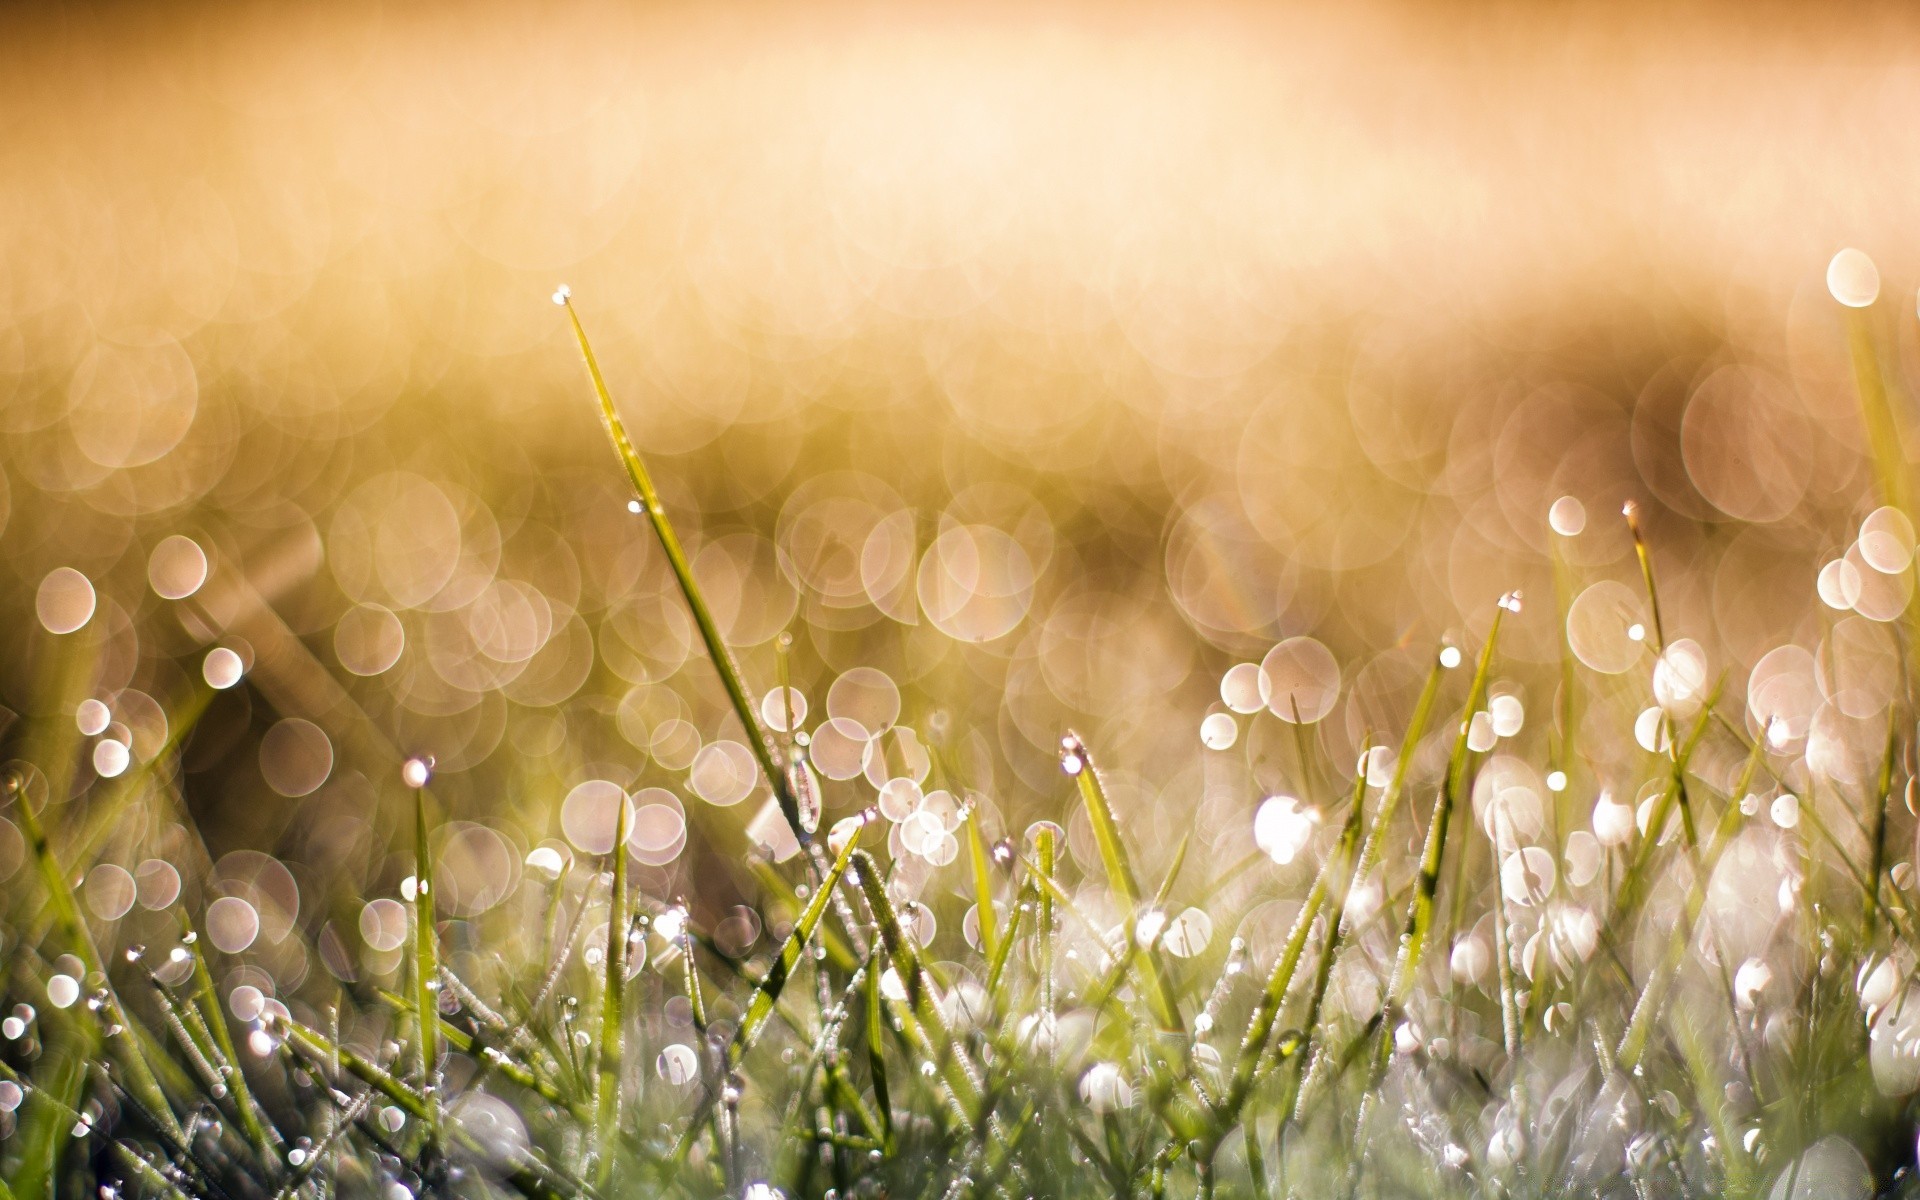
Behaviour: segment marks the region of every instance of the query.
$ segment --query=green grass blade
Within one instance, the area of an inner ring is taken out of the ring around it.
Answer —
[[[866,1048],[870,1074],[879,1120],[884,1131],[887,1148],[891,1152],[893,1133],[892,1106],[889,1091],[884,1053],[882,994],[880,988],[881,972],[875,964],[870,964],[867,972],[866,993]]]
[[[744,1014],[727,1050],[728,1070],[736,1069],[753,1046],[771,1015],[780,996],[822,922],[832,896],[858,848],[861,827],[856,827],[818,887],[813,892],[764,978],[750,995]]]
[[[1347,933],[1345,914],[1354,884],[1361,878],[1351,847],[1352,828],[1359,819],[1366,791],[1365,772],[1361,771],[1355,782],[1348,827],[1341,835],[1345,853],[1355,865],[1343,872],[1327,898],[1330,913],[1326,938],[1308,997],[1308,1004],[1301,1023],[1303,1043],[1294,1052],[1295,1067],[1288,1081],[1288,1092],[1278,1107],[1283,1137],[1288,1121],[1296,1119],[1308,1080],[1309,1056],[1306,1052],[1310,1041],[1314,1062],[1325,1058],[1327,1047],[1319,1023],[1336,960]]]
[[[889,958],[907,994],[905,1006],[928,1033],[927,1049],[937,1070],[970,1128],[983,1120],[981,1086],[962,1054],[934,1000],[932,986],[921,961],[918,946],[903,929],[876,862],[862,850],[852,852],[852,870],[872,912]]]
[[[1875,790],[1868,870],[1868,886],[1865,890],[1865,910],[1863,918],[1862,944],[1872,944],[1878,919],[1882,911],[1882,875],[1885,869],[1887,816],[1894,789],[1894,773],[1899,754],[1898,721],[1890,719],[1885,749]]]
[[[1673,928],[1663,959],[1658,963],[1641,990],[1631,1013],[1628,1026],[1615,1052],[1615,1059],[1624,1069],[1632,1070],[1640,1064],[1668,986],[1683,957],[1693,929],[1703,908],[1709,879],[1722,850],[1738,831],[1744,819],[1735,798],[1726,805],[1696,871],[1685,902],[1684,916]],[[1750,760],[1735,796],[1743,795],[1752,773],[1752,765]]]
[[[976,806],[969,805],[964,821],[973,880],[981,952],[990,961],[996,956],[999,937],[992,899],[991,859],[979,826],[979,814]]]
[[[771,894],[795,910],[804,910],[807,904],[801,901],[793,888],[770,863],[762,859],[756,858],[749,861],[749,869],[754,878]],[[839,971],[850,973],[861,965],[861,960],[832,927],[823,920],[818,929],[821,944],[826,950],[829,962]]]
[[[1097,1011],[1124,986],[1134,966],[1159,947],[1170,924],[1163,920],[1160,931],[1143,947],[1135,937],[1117,954],[1107,976],[1085,996],[1085,1006]],[[1191,839],[1190,830],[1178,844],[1172,863],[1150,907],[1150,911],[1160,912],[1164,918],[1164,908],[1182,868]]]
[[[625,431],[582,324],[565,288],[555,296],[566,310],[598,399],[602,420],[615,451],[627,473],[641,507],[653,527],[706,648],[748,738],[749,745],[792,830],[804,846],[813,832],[805,827],[798,802],[784,768],[776,754],[732,654],[721,635],[679,539],[663,507],[650,474]]]
[[[415,884],[412,911],[412,982],[416,1024],[417,1070],[428,1109],[427,1122],[429,1141],[438,1139],[438,1075],[440,1058],[438,993],[440,988],[434,894],[425,787],[414,790]]]
[[[183,940],[192,958],[195,991],[199,1000],[198,1008],[223,1061],[219,1065],[220,1075],[232,1091],[243,1130],[263,1156],[272,1156],[281,1139],[259,1108],[240,1065],[240,1059],[201,949],[199,937],[183,907],[179,912]]]
[[[1141,892],[1110,803],[1083,739],[1071,732],[1063,740],[1063,766],[1074,779],[1086,808],[1105,871],[1126,910],[1125,931],[1131,943],[1140,914]],[[1164,1028],[1179,1033],[1185,1029],[1170,991],[1157,950],[1151,950],[1140,959],[1155,1017]]]
[[[426,1098],[418,1091],[348,1047],[340,1045],[325,1035],[296,1021],[274,1021],[270,1028],[284,1036],[286,1044],[316,1066],[329,1069],[335,1063],[372,1088],[409,1116],[424,1122],[430,1119],[430,1107]]]
[[[1262,1060],[1265,1056],[1281,1008],[1290,989],[1314,924],[1335,891],[1343,898],[1357,872],[1349,871],[1362,828],[1366,777],[1363,769],[1355,782],[1354,797],[1334,851],[1321,866],[1251,1014],[1227,1092],[1215,1110],[1215,1141],[1233,1127],[1250,1095]],[[1330,938],[1338,929],[1340,918],[1338,910],[1329,917]],[[1329,972],[1334,947],[1330,941],[1324,958]]]
[[[1394,1038],[1394,1015],[1410,996],[1433,919],[1436,895],[1451,814],[1465,787],[1470,756],[1468,739],[1473,717],[1484,699],[1502,618],[1517,599],[1503,597],[1495,613],[1473,677],[1461,726],[1449,762],[1447,775],[1427,828],[1419,870],[1396,960],[1383,1000],[1366,1089],[1356,1127],[1364,1133],[1367,1111],[1388,1068]]]
[[[538,1095],[544,1100],[568,1111],[581,1120],[591,1119],[592,1109],[565,1095],[549,1080],[543,1077],[530,1066],[513,1058],[484,1039],[474,1036],[442,1017],[440,1021],[440,1036],[451,1049],[482,1059],[482,1070],[489,1070]],[[381,1001],[397,1012],[412,1014],[411,1001],[385,989],[376,989],[375,993]]]
[[[1883,503],[1899,509],[1911,518],[1908,493],[1909,474],[1898,419],[1892,405],[1872,334],[1868,309],[1849,308],[1845,315],[1850,356],[1876,485]]]
[[[41,821],[18,777],[10,774],[5,784],[13,795],[15,814],[41,877],[56,920],[72,952],[83,961],[89,981],[98,978],[106,995],[100,1016],[107,1025],[120,1027],[123,1032],[107,1041],[125,1076],[128,1091],[139,1103],[151,1110],[169,1135],[185,1137],[152,1069],[140,1049],[141,1041],[135,1022],[125,1010],[106,973],[104,962],[80,912],[69,878],[56,859]]]
[[[1384,842],[1404,791],[1406,777],[1415,751],[1424,737],[1435,706],[1440,685],[1447,669],[1445,656],[1450,648],[1443,645],[1434,657],[1400,746],[1393,773],[1368,828],[1354,870],[1355,878],[1364,880],[1379,863]],[[1343,912],[1342,923],[1348,920]]]
[[[991,1011],[1000,1012],[1001,987],[1012,951],[1017,942],[1024,912],[1027,905],[1037,902],[1037,894],[1030,882],[1024,882],[1015,898],[1008,922],[995,953],[989,962],[985,987]]]
[[[628,856],[626,845],[629,834],[630,806],[623,798],[617,809],[616,836],[612,852],[612,894],[610,899],[605,981],[602,1005],[595,1115],[595,1141],[598,1157],[596,1186],[604,1188],[610,1180],[620,1119],[622,1062],[624,1042],[624,1001],[628,956]]]
[[[1039,950],[1040,966],[1039,990],[1042,1022],[1051,1022],[1055,1013],[1054,990],[1055,964],[1054,948],[1057,920],[1054,910],[1056,890],[1053,883],[1057,851],[1055,829],[1051,824],[1042,824],[1038,830],[1035,849],[1038,871],[1032,873],[1036,889],[1037,919],[1040,942]]]

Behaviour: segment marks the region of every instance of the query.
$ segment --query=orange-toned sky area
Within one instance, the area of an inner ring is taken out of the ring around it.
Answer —
[[[1606,579],[1631,584],[1576,613],[1576,650],[1603,698],[1581,716],[1595,744],[1630,744],[1648,659],[1622,639],[1640,593],[1620,504],[1643,503],[1670,632],[1692,638],[1736,696],[1766,651],[1798,642],[1831,700],[1834,664],[1891,679],[1886,624],[1818,603],[1814,581],[1873,506],[1842,320],[1824,273],[1844,245],[1870,253],[1885,281],[1870,320],[1890,368],[1915,365],[1920,189],[1920,23],[1890,11],[1751,7],[659,6],[655,5],[120,5],[0,14],[0,613],[0,703],[27,712],[83,599],[115,737],[145,760],[229,662],[247,677],[217,694],[186,748],[185,790],[217,853],[248,846],[369,887],[398,874],[375,803],[408,753],[430,754],[472,861],[511,875],[582,779],[649,789],[660,888],[699,854],[736,845],[761,803],[744,749],[601,434],[554,288],[566,282],[756,689],[771,688],[784,627],[833,815],[859,808],[931,743],[1017,827],[1059,801],[1058,737],[1078,727],[1111,769],[1151,859],[1201,812],[1242,844],[1255,797],[1348,765],[1366,732],[1395,735],[1437,639],[1475,643],[1503,590],[1524,589],[1502,680],[1543,745],[1563,624],[1549,554],[1565,559],[1565,600]],[[1339,691],[1313,653],[1271,665],[1327,716],[1302,736],[1272,712],[1231,714],[1222,675],[1300,634],[1331,650]]]

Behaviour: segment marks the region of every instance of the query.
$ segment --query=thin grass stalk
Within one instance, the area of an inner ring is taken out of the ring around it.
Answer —
[[[1661,608],[1648,546],[1638,516],[1638,505],[1631,500],[1623,504],[1622,513],[1629,527],[1635,549],[1636,557],[1648,598],[1653,629],[1653,649],[1656,655],[1663,653],[1667,645]]]
[[[1311,1043],[1312,1054],[1296,1052],[1294,1070],[1290,1079],[1288,1095],[1277,1107],[1280,1114],[1279,1136],[1283,1143],[1288,1123],[1299,1119],[1312,1075],[1311,1067],[1327,1060],[1330,1050],[1320,1029],[1320,1017],[1339,951],[1348,935],[1345,914],[1355,884],[1361,877],[1356,865],[1346,872],[1337,889],[1330,897],[1331,912],[1340,915],[1329,923],[1327,937],[1309,994],[1308,1005],[1301,1024],[1302,1037]],[[1356,781],[1353,803],[1355,811],[1364,803],[1366,775],[1362,772]]]
[[[624,1005],[629,939],[627,840],[629,836],[630,804],[623,798],[616,808],[616,834],[612,851],[612,889],[610,898],[605,979],[602,1003],[595,1114],[595,1141],[597,1149],[596,1186],[604,1188],[610,1182],[620,1120],[625,1017]]]
[[[563,1094],[550,1080],[543,1077],[527,1064],[520,1062],[483,1039],[470,1034],[442,1016],[439,1023],[440,1038],[453,1050],[480,1058],[482,1071],[496,1072],[514,1084],[536,1094],[549,1103],[567,1111],[583,1122],[593,1119],[593,1108]],[[376,989],[374,994],[394,1011],[411,1015],[411,1002],[404,997],[384,989]]]
[[[1869,884],[1865,891],[1865,911],[1863,916],[1862,943],[1870,946],[1874,939],[1877,922],[1882,910],[1881,892],[1886,850],[1887,816],[1893,790],[1894,769],[1898,753],[1898,719],[1890,716],[1885,749],[1874,795],[1875,801],[1870,841]]]
[[[1039,973],[1040,1020],[1043,1027],[1050,1029],[1055,1019],[1054,980],[1054,946],[1056,927],[1052,881],[1057,851],[1054,826],[1042,824],[1037,831],[1035,851],[1038,866],[1036,892],[1040,966]],[[1049,1057],[1053,1051],[1053,1038],[1048,1038],[1047,1045]]]
[[[903,930],[874,860],[863,851],[854,850],[852,870],[874,916],[882,940],[907,995],[905,1006],[930,1033],[928,1039],[937,1072],[946,1084],[971,1130],[984,1121],[981,1084],[970,1068],[936,1004],[915,943]]]
[[[1114,813],[1084,740],[1071,731],[1063,740],[1062,766],[1074,778],[1086,809],[1105,870],[1126,911],[1124,926],[1130,944],[1133,940],[1140,914],[1141,892]],[[1165,977],[1165,971],[1157,951],[1149,950],[1141,960],[1153,1013],[1164,1029],[1184,1033],[1184,1025]]]
[[[1505,856],[1519,849],[1503,808],[1496,798],[1493,809],[1497,836],[1494,878],[1494,907],[1495,959],[1502,1023],[1503,1046],[1509,1062],[1518,1062],[1522,1042],[1521,1019],[1510,946],[1508,898],[1505,894],[1504,879]]]
[[[15,813],[52,905],[56,924],[62,931],[73,953],[82,960],[88,980],[99,979],[106,995],[101,1015],[107,1025],[120,1028],[120,1034],[106,1039],[124,1073],[130,1094],[153,1113],[163,1132],[180,1139],[185,1135],[152,1069],[142,1051],[136,1024],[126,1011],[108,977],[100,953],[82,916],[70,882],[54,855],[46,833],[18,775],[8,775],[5,786],[13,793]]]
[[[324,1069],[331,1079],[344,1070],[381,1095],[407,1115],[426,1124],[432,1120],[435,1104],[426,1096],[332,1038],[295,1021],[273,1020],[268,1027],[283,1037],[285,1046],[313,1065]],[[504,1164],[506,1181],[529,1197],[595,1196],[598,1192],[583,1181],[572,1179],[548,1164],[530,1156],[510,1156]],[[452,1140],[467,1150],[488,1158],[497,1158],[500,1147],[483,1145],[456,1123],[447,1128]],[[365,1134],[374,1132],[364,1125],[360,1127]]]
[[[1676,808],[1684,806],[1684,773],[1711,720],[1712,707],[1708,705],[1683,741],[1676,743],[1668,785],[1655,800],[1648,820],[1646,833],[1639,841],[1615,895],[1608,921],[1604,923],[1605,930],[1620,931],[1629,930],[1650,885],[1650,864],[1658,849],[1661,837]]]
[[[1388,1067],[1394,1040],[1394,1014],[1402,1008],[1412,989],[1432,923],[1440,872],[1452,810],[1465,787],[1469,757],[1468,737],[1473,714],[1478,712],[1484,697],[1502,618],[1516,600],[1505,596],[1497,606],[1475,670],[1461,726],[1450,760],[1448,772],[1429,822],[1419,870],[1398,953],[1381,1008],[1366,1088],[1355,1125],[1363,1137],[1368,1113]]]
[[[726,1055],[726,1066],[729,1071],[737,1069],[757,1040],[793,972],[797,968],[822,921],[832,895],[857,851],[862,827],[856,827],[836,856],[821,886],[814,890],[763,980],[756,986],[747,1003],[743,1017],[729,1044]]]
[[[221,1074],[233,1093],[242,1128],[263,1156],[271,1156],[282,1140],[259,1109],[240,1065],[240,1058],[220,1004],[196,931],[185,909],[180,907],[177,914],[182,930],[182,941],[186,943],[192,960],[195,990],[199,1000],[198,1008],[223,1061],[220,1065]]]
[[[347,1109],[312,1149],[304,1162],[294,1170],[275,1192],[274,1200],[290,1200],[321,1167],[345,1134],[364,1114],[371,1101],[372,1090],[361,1092],[351,1100]]]
[[[1728,1104],[1708,1103],[1703,1106],[1713,1129],[1715,1142],[1721,1149],[1724,1174],[1722,1178],[1723,1194],[1733,1200],[1743,1200],[1754,1193],[1753,1162],[1742,1141],[1741,1131],[1728,1117]],[[1692,1023],[1683,1020],[1675,1022],[1674,1037],[1693,1081],[1696,1094],[1711,1097],[1724,1094],[1725,1085],[1720,1077],[1716,1057],[1705,1045]],[[1789,1188],[1790,1195],[1804,1194]]]
[[[1084,1005],[1097,1011],[1125,984],[1134,964],[1156,950],[1161,945],[1170,926],[1163,918],[1159,930],[1143,946],[1137,936],[1129,941],[1115,956],[1108,973],[1095,988],[1086,993]],[[1190,830],[1178,844],[1171,864],[1148,910],[1164,916],[1164,909],[1185,861],[1191,838]]]
[[[1354,878],[1364,880],[1379,863],[1383,845],[1403,794],[1405,782],[1414,753],[1425,734],[1434,709],[1440,685],[1447,670],[1445,655],[1451,647],[1443,645],[1434,657],[1400,746],[1392,775],[1366,833],[1354,870]],[[1349,924],[1345,932],[1350,936],[1353,931]],[[1344,912],[1340,920],[1349,922]],[[1363,765],[1360,772],[1363,778],[1366,773]]]
[[[989,853],[979,827],[979,815],[977,806],[969,805],[964,820],[975,895],[975,908],[979,933],[981,954],[990,961],[996,956],[999,934],[992,899],[992,879]]]
[[[679,539],[663,507],[650,474],[627,435],[568,290],[563,288],[554,296],[567,313],[598,399],[603,424],[635,491],[638,505],[652,526],[699,631],[709,657],[718,672],[753,753],[797,839],[804,845],[810,843],[812,831],[806,827],[783,763],[777,757],[731,651],[721,635]]]
[[[1336,847],[1319,869],[1250,1017],[1227,1091],[1220,1104],[1214,1107],[1215,1140],[1232,1128],[1253,1088],[1281,1008],[1290,989],[1314,925],[1335,889],[1341,894],[1343,910],[1348,887],[1357,876],[1355,850],[1360,843],[1364,819],[1364,795],[1366,784],[1363,756],[1353,798]],[[1325,962],[1330,973],[1334,938],[1342,919],[1338,912],[1329,913],[1329,941]]]
[[[107,1144],[118,1162],[145,1185],[148,1192],[184,1200],[189,1200],[188,1194],[137,1151],[121,1140],[113,1139]],[[35,1085],[0,1060],[0,1078],[20,1089],[23,1103],[29,1102],[49,1108],[58,1122],[65,1128],[75,1128],[87,1119],[81,1113],[44,1087]],[[0,1181],[0,1188],[6,1188],[4,1195],[10,1199],[16,1193],[6,1181]],[[17,1170],[12,1184],[17,1187],[22,1179]],[[22,1194],[32,1194],[33,1187],[19,1187]],[[19,1148],[17,1143],[9,1148],[17,1153]]]
[[[867,972],[865,1004],[866,1044],[870,1080],[887,1150],[891,1153],[893,1138],[892,1107],[884,1054],[884,1048],[881,983],[881,972],[870,962]]]
[[[1027,880],[1016,894],[1010,914],[1008,924],[994,954],[990,959],[985,989],[990,1002],[997,1012],[1001,986],[1012,950],[1018,938],[1022,915],[1028,904],[1037,904],[1041,898],[1031,882]]]
[[[438,993],[440,989],[434,894],[425,787],[414,788],[415,880],[412,917],[413,948],[412,975],[417,1032],[418,1070],[427,1107],[426,1123],[429,1146],[437,1148],[440,1135],[438,1071],[440,1058]]]
[[[1684,955],[1693,928],[1700,917],[1711,872],[1724,848],[1743,823],[1737,798],[1730,800],[1714,830],[1686,898],[1684,919],[1675,925],[1664,956],[1641,989],[1614,1057],[1627,1071],[1637,1067],[1647,1046],[1667,989]],[[1749,762],[1742,784],[1750,779],[1752,767]]]
[[[811,898],[803,903],[793,888],[770,863],[763,859],[755,858],[748,863],[750,872],[756,881],[768,890],[769,894],[793,909],[805,909],[811,902]],[[831,925],[823,920],[818,927],[819,945],[826,950],[828,962],[837,970],[850,973],[861,965],[861,959],[834,930]]]
[[[1891,401],[1872,333],[1868,309],[1849,308],[1845,316],[1850,356],[1877,489],[1884,504],[1894,507],[1911,518],[1908,493],[1909,475],[1898,418]]]

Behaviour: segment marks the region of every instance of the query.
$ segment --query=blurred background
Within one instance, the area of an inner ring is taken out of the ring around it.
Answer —
[[[1920,18],[1890,6],[1815,13],[1790,6],[812,6],[120,4],[10,7],[0,20],[0,705],[28,717],[71,701],[45,681],[67,645],[90,646],[79,791],[152,761],[191,723],[176,784],[199,829],[132,819],[109,840],[145,893],[168,844],[204,837],[219,889],[313,930],[338,913],[330,970],[399,946],[358,904],[410,871],[399,763],[432,757],[453,916],[475,916],[508,895],[531,849],[587,850],[598,779],[644,795],[637,857],[649,889],[717,913],[747,888],[732,865],[752,837],[780,851],[739,730],[604,437],[554,288],[566,284],[755,691],[776,686],[780,633],[831,821],[883,796],[974,795],[1009,830],[1067,810],[1059,738],[1072,727],[1091,742],[1149,865],[1188,827],[1239,855],[1259,797],[1282,789],[1326,800],[1368,733],[1396,736],[1439,639],[1477,647],[1500,593],[1522,588],[1499,687],[1545,746],[1564,646],[1595,676],[1645,672],[1625,500],[1642,505],[1669,628],[1736,694],[1777,646],[1832,700],[1836,661],[1891,680],[1893,618],[1913,576],[1856,563],[1824,609],[1814,587],[1873,507],[1844,328],[1825,271],[1842,246],[1870,253],[1884,281],[1868,319],[1892,371],[1915,364],[1920,187]],[[1628,744],[1639,702],[1577,713],[1602,743]],[[298,939],[276,940],[263,968],[289,990],[311,969]],[[1586,804],[1618,764],[1564,762]],[[928,825],[905,850],[936,867],[953,842]]]

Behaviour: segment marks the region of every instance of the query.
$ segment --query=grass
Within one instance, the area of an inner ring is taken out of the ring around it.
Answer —
[[[436,910],[436,812],[423,763],[406,764],[414,874],[402,966],[313,1002],[245,1010],[221,998],[188,888],[170,947],[132,947],[112,922],[90,921],[74,890],[107,820],[150,805],[185,814],[162,766],[152,787],[99,788],[88,807],[64,802],[80,746],[65,715],[87,670],[85,638],[60,641],[41,689],[62,699],[16,729],[7,805],[37,869],[6,897],[10,1001],[34,1006],[0,1051],[0,1096],[9,1115],[0,1197],[126,1193],[219,1198],[436,1195],[790,1197],[1499,1195],[1915,1196],[1912,1045],[1902,1020],[1915,963],[1911,864],[1891,862],[1912,824],[1896,804],[1915,754],[1907,693],[1879,718],[1880,750],[1864,785],[1830,779],[1718,688],[1658,716],[1661,749],[1574,743],[1573,713],[1650,703],[1650,663],[1621,687],[1589,676],[1564,652],[1546,730],[1526,745],[1573,782],[1533,799],[1554,811],[1525,831],[1508,797],[1476,788],[1496,748],[1481,738],[1515,594],[1500,600],[1465,672],[1461,646],[1437,645],[1404,728],[1367,730],[1362,747],[1397,746],[1384,780],[1292,741],[1298,778],[1327,780],[1308,800],[1327,816],[1289,872],[1260,855],[1202,863],[1234,839],[1194,828],[1167,853],[1144,853],[1087,740],[1063,730],[1059,792],[1034,804],[1086,836],[1041,818],[1021,837],[969,800],[951,826],[961,860],[925,886],[973,912],[972,954],[942,961],[916,931],[924,899],[869,808],[821,830],[821,797],[792,732],[776,745],[619,414],[578,315],[562,292],[604,424],[798,854],[745,861],[773,953],[733,955],[684,898],[647,895],[630,869],[631,806],[617,806],[612,853],[525,884],[500,942],[453,946]],[[1533,894],[1536,844],[1565,873],[1589,820],[1575,800],[1623,773],[1646,784],[1641,828],[1600,847],[1592,882],[1563,881],[1551,905]],[[1881,497],[1905,503],[1897,421],[1863,324],[1852,346]],[[1780,862],[1778,894],[1750,895],[1724,865],[1743,842]],[[1657,652],[1670,644],[1648,537],[1628,511]],[[1759,952],[1734,963],[1727,945],[1756,902],[1781,910]],[[176,754],[206,700],[181,705],[163,758]],[[1285,935],[1259,936],[1258,912],[1281,896]],[[1561,612],[1578,572],[1555,557]],[[1870,989],[1884,960],[1903,973],[1892,988]],[[1798,824],[1765,815],[1790,800]]]

